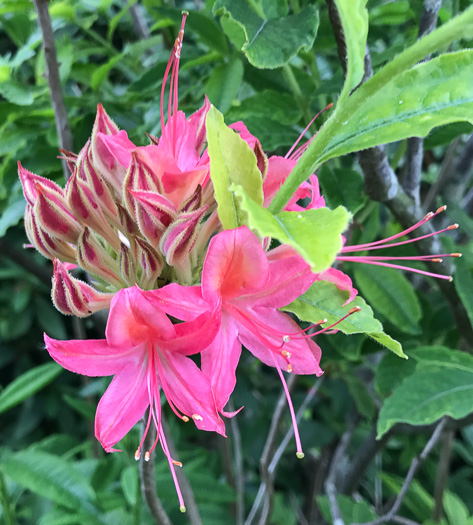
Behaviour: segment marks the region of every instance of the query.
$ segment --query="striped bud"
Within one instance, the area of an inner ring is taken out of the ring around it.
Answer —
[[[165,197],[153,191],[133,190],[129,190],[131,198],[134,202],[135,214],[141,233],[153,246],[157,246],[160,239],[163,233],[166,229],[177,217],[177,211],[174,205]]]
[[[182,212],[191,212],[196,210],[201,207],[202,201],[202,187],[199,183],[194,193],[181,205],[179,211]]]
[[[109,307],[114,294],[112,293],[101,293],[86,283],[70,275],[65,266],[58,260],[54,258],[54,269],[52,281],[52,300],[56,308],[65,315],[74,315],[78,317],[86,317],[95,312]]]
[[[205,125],[207,114],[210,108],[210,102],[206,94],[204,104],[202,107],[189,117],[188,122],[190,124],[194,127],[195,141],[195,147],[200,156],[205,148],[206,140],[206,129]]]
[[[41,229],[37,222],[31,205],[27,204],[25,212],[25,228],[27,236],[31,244],[45,257],[52,260],[52,259],[57,258],[63,261],[74,263],[76,262],[76,251],[71,245],[60,240],[52,238],[47,232]]]
[[[128,286],[133,286],[136,282],[136,266],[133,254],[130,248],[122,243],[119,256],[119,261],[120,269],[122,277]]]
[[[63,196],[63,191],[61,187],[54,182],[48,179],[35,174],[25,169],[18,160],[18,172],[26,201],[32,206],[34,206],[38,197],[36,186],[38,184],[42,187],[47,188],[52,192],[60,196]]]
[[[77,245],[77,261],[82,268],[92,274],[102,278],[116,287],[121,288],[124,284],[123,280],[119,277],[120,273],[118,263],[109,255],[105,249],[88,228],[85,228],[78,240]]]
[[[178,214],[180,216],[172,223],[163,236],[160,243],[160,249],[165,254],[166,260],[169,265],[173,266],[183,258],[188,256],[195,243],[198,231],[198,227],[200,222],[208,208],[205,204],[204,206],[199,209],[192,212]]]
[[[155,288],[155,282],[160,275],[163,267],[163,260],[156,250],[148,243],[140,238],[136,238],[137,254],[137,259],[138,265],[142,270],[142,272],[138,282],[143,289],[151,289]]]

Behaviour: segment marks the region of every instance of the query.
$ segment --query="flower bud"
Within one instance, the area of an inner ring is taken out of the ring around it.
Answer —
[[[31,205],[27,204],[25,212],[25,228],[27,236],[32,245],[45,257],[52,260],[52,259],[57,258],[63,261],[74,263],[76,262],[76,251],[71,245],[60,240],[52,238],[47,232],[41,229],[37,222]]]
[[[90,231],[86,226],[77,243],[77,261],[82,268],[90,273],[99,277],[119,288],[123,287],[124,283],[120,276],[120,271],[117,263],[107,252],[101,244]]]
[[[62,156],[58,156],[58,159],[66,161],[71,174],[74,173],[77,161],[77,155],[74,153],[60,148],[59,151],[64,155]]]
[[[140,286],[144,289],[153,289],[156,279],[160,276],[163,266],[163,262],[161,257],[155,249],[148,243],[140,238],[136,238],[137,254],[137,262],[142,271],[139,281]]]
[[[61,196],[63,195],[63,191],[61,187],[54,182],[48,179],[35,174],[27,170],[22,166],[20,161],[18,161],[18,172],[26,201],[32,206],[34,206],[38,197],[36,186],[38,184],[42,187],[47,188],[53,192]]]
[[[174,205],[165,197],[153,191],[133,190],[128,190],[134,202],[135,213],[140,231],[153,246],[157,246],[162,234],[177,216],[177,211]]]
[[[205,125],[207,114],[210,108],[210,102],[206,94],[204,104],[202,107],[189,117],[188,122],[194,129],[195,147],[199,154],[203,154],[202,153],[205,147],[206,141],[206,129]]]
[[[192,212],[178,214],[180,216],[172,223],[163,236],[160,242],[160,249],[165,255],[167,263],[172,266],[176,264],[181,259],[188,256],[195,243],[198,231],[198,226],[208,207],[205,205],[200,208]]]
[[[33,210],[37,221],[40,227],[52,236],[65,242],[76,243],[79,236],[83,228],[70,210],[66,202],[62,193],[57,193],[55,190],[36,182],[35,186],[37,197]]]
[[[123,243],[122,242],[119,258],[119,263],[122,277],[125,281],[128,286],[133,286],[136,282],[136,266],[133,254],[130,248]]]
[[[109,307],[114,294],[112,293],[101,293],[86,283],[70,275],[65,266],[58,260],[54,258],[54,269],[52,281],[52,300],[56,308],[65,315],[74,315],[78,317],[86,317],[95,312]]]

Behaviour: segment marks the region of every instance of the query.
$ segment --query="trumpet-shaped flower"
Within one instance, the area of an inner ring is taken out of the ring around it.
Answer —
[[[209,380],[188,356],[196,353],[207,347],[214,337],[217,329],[208,315],[200,316],[192,322],[174,325],[151,294],[135,287],[120,290],[112,300],[106,331],[106,340],[80,340],[60,341],[52,339],[45,335],[46,348],[55,361],[68,370],[88,376],[115,376],[98,405],[95,423],[95,435],[107,452],[117,451],[114,446],[140,419],[149,406],[149,415],[143,438],[135,454],[136,460],[140,457],[145,435],[153,422],[157,428],[157,440],[145,456],[146,460],[159,441],[167,458],[174,478],[174,465],[178,464],[170,456],[161,424],[161,412],[160,391],[163,391],[172,409],[179,418],[185,421],[193,420],[198,428],[225,434],[224,425],[217,412]],[[181,507],[183,503],[179,488],[175,480]]]

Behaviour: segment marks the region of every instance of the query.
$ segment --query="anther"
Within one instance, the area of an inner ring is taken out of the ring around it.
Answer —
[[[446,210],[448,206],[444,205],[440,207],[436,210],[436,214],[438,214]]]
[[[140,449],[137,449],[134,455],[135,460],[138,461],[139,461],[139,460],[141,456],[141,454]]]
[[[355,313],[360,311],[362,307],[356,306],[352,308],[348,313],[351,315]]]
[[[323,319],[315,323],[315,325],[320,325],[324,324],[328,322],[329,321],[325,318],[326,319]]]
[[[182,465],[182,462],[176,460],[172,460],[173,465],[180,467],[182,467],[183,463]]]
[[[146,451],[145,456],[144,458],[146,462],[149,462],[150,460],[150,452],[148,451]]]
[[[430,220],[435,214],[433,212],[429,212],[425,215],[424,220]]]
[[[286,371],[290,373],[291,372],[293,371],[292,365],[291,364],[287,364]]]
[[[443,262],[443,259],[439,258],[435,258],[431,259],[431,262],[438,263],[439,263]]]
[[[305,456],[306,455],[302,452],[297,452],[296,455],[298,459],[303,459]]]
[[[290,358],[292,354],[289,352],[285,350],[282,350],[281,353],[282,356],[288,358]]]
[[[186,513],[186,507],[183,505],[181,505],[180,508],[180,512],[182,513]]]
[[[187,423],[189,421],[189,417],[185,415],[183,416],[182,417],[182,421],[183,421]]]
[[[449,226],[448,226],[447,230],[453,230],[458,228],[459,226],[460,225],[456,223],[454,224],[453,224]]]
[[[451,253],[450,256],[453,257],[459,258],[462,257],[462,253]]]
[[[193,414],[192,417],[193,420],[198,421],[202,421],[203,419],[203,417],[197,414]]]
[[[290,339],[290,336],[288,335],[284,335],[283,338],[282,337],[284,343],[289,343]]]

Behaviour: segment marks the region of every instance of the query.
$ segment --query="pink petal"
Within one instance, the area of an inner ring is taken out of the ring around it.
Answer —
[[[117,161],[124,169],[128,168],[131,158],[131,151],[137,147],[128,138],[127,131],[121,130],[115,135],[111,135],[99,132],[97,134],[97,149],[101,156],[102,160],[110,169],[114,168]]]
[[[190,321],[195,319],[204,312],[209,309],[209,304],[202,298],[201,287],[197,286],[188,287],[180,285],[176,283],[171,283],[159,289],[148,292],[150,297],[156,301],[156,305],[172,316],[185,321]]]
[[[259,291],[265,286],[269,276],[269,267],[266,255],[257,237],[244,226],[234,230],[227,230],[219,233],[211,240],[205,261],[202,276],[202,294],[205,299],[213,304],[219,296],[226,298],[236,297],[241,295]]]
[[[209,378],[214,394],[216,405],[219,412],[221,412],[227,403],[231,394],[235,388],[236,380],[235,372],[238,364],[241,353],[241,344],[237,337],[238,335],[237,324],[230,315],[224,313],[219,331],[213,342],[201,353],[201,364],[203,373]]]
[[[294,374],[312,374],[321,375],[322,371],[319,366],[321,351],[319,346],[309,338],[300,339],[304,334],[297,334],[301,329],[288,315],[278,311],[266,308],[257,308],[252,312],[248,312],[268,327],[270,333],[263,333],[259,330],[257,334],[238,322],[239,338],[244,346],[260,360],[269,366],[274,366],[274,361],[270,353],[271,351],[282,371],[287,369],[287,362],[280,353],[284,349],[292,355],[289,359]],[[283,344],[283,338],[282,334],[291,336],[289,342]]]
[[[136,286],[120,290],[112,300],[106,331],[106,338],[110,345],[117,346],[136,346],[149,340],[171,339],[175,334],[174,327],[163,311],[158,307],[149,294]]]
[[[95,435],[107,452],[117,451],[112,447],[124,437],[141,418],[149,404],[149,397],[147,389],[147,368],[142,363],[142,366],[129,366],[120,371],[114,378],[99,403],[96,414],[95,425]]]
[[[46,348],[53,359],[66,369],[76,373],[93,377],[98,376],[106,376],[115,374],[136,358],[136,354],[141,354],[141,351],[130,345],[115,347],[109,346],[106,340],[80,340],[60,341],[50,338],[44,333]]]
[[[167,399],[174,404],[176,408],[194,420],[196,425],[199,429],[217,432],[225,436],[225,426],[218,414],[209,380],[191,359],[180,354],[164,352],[158,349],[159,369],[159,380]]]

